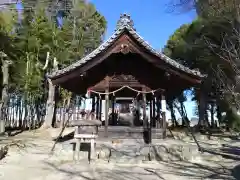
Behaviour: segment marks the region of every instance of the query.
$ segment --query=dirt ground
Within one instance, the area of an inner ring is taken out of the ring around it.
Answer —
[[[49,153],[54,143],[49,136],[49,132],[37,131],[31,131],[29,132],[24,132],[13,137],[0,137],[0,147],[6,144],[11,144],[10,148],[6,157],[0,161],[0,180],[51,180],[55,179],[62,180],[99,180],[104,179],[115,180],[142,180],[146,179],[151,180],[169,180],[220,179],[240,179],[240,162],[235,160],[227,159],[220,156],[205,153],[203,154],[190,151],[184,155],[192,156],[187,160],[167,160],[163,158],[154,158],[151,162],[140,158],[136,159],[136,156],[126,158],[125,156],[114,156],[109,162],[104,158],[94,160],[89,164],[87,160],[86,155],[82,153],[79,161],[73,160],[72,146],[69,141],[58,143],[53,154]],[[199,137],[199,140],[202,146],[209,147],[218,147],[220,144],[225,143],[240,147],[240,143],[227,138],[216,138],[211,140],[207,140],[203,137]],[[190,137],[184,137],[179,140],[175,140],[171,138],[164,140],[156,140],[152,144],[168,146],[172,145],[179,146],[193,146],[194,144]],[[137,144],[128,141],[128,149],[136,148]],[[100,140],[97,144],[103,145],[105,143]],[[157,152],[162,155],[167,152]],[[122,161],[116,161],[117,158],[122,159]],[[123,146],[119,147],[120,150]]]

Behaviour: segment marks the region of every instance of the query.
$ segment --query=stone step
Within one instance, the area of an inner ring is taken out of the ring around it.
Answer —
[[[195,157],[199,156],[200,153],[198,151],[196,147],[192,146],[191,147],[187,146],[184,147],[178,146],[167,147],[159,145],[147,146],[149,145],[140,146],[140,147],[135,144],[135,145],[130,146],[130,145],[114,147],[112,146],[106,146],[98,147],[97,150],[98,155],[99,153],[99,158],[112,161],[121,163],[122,162],[135,161],[137,162],[152,159],[150,160],[165,161],[172,161],[187,160],[191,160]]]

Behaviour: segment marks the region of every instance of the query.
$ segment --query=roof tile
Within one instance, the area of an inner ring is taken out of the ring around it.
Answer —
[[[155,50],[152,46],[141,37],[129,24],[125,23],[123,23],[121,27],[120,25],[118,28],[108,40],[104,42],[96,49],[86,56],[84,57],[80,60],[67,67],[60,70],[58,70],[49,75],[49,78],[52,78],[57,77],[75,69],[83,65],[87,62],[91,60],[99,54],[110,46],[121,34],[124,30],[126,30],[143,46],[153,54],[160,58],[160,59],[173,66],[174,67],[193,75],[200,77],[205,77],[199,71],[188,69],[190,68],[186,67],[179,63],[168,57],[164,54]]]

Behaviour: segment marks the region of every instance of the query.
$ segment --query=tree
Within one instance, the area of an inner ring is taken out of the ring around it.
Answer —
[[[215,106],[222,106],[218,110],[233,112],[228,110],[237,106],[232,104],[233,100],[232,95],[235,90],[236,82],[236,76],[238,76],[239,59],[238,61],[239,54],[238,50],[239,33],[237,36],[237,30],[235,27],[237,22],[232,21],[228,18],[222,19],[224,18],[205,19],[199,18],[190,24],[181,26],[170,38],[163,51],[169,56],[175,59],[184,65],[193,69],[196,68],[200,70],[203,74],[208,74],[208,76],[204,81],[204,91],[210,104],[211,110]],[[213,105],[212,99],[216,100],[215,105]],[[196,99],[198,99],[196,92]],[[222,102],[224,100],[227,104]]]
[[[239,0],[192,0],[170,0],[169,6],[171,7],[171,11],[185,11],[183,12],[189,11],[195,9],[197,13],[200,17],[207,18],[216,17],[229,16],[233,18],[239,17],[240,13],[240,4]]]
[[[7,104],[8,100],[9,78],[9,65],[12,64],[12,61],[14,57],[12,54],[15,50],[12,44],[13,40],[15,36],[14,26],[16,23],[16,15],[17,14],[12,11],[6,9],[0,12],[0,36],[1,40],[0,45],[0,55],[2,71],[2,82],[1,86],[2,86],[0,109],[0,121],[3,126],[2,121],[3,122],[6,115],[5,109],[6,109]]]
[[[70,9],[65,10],[61,8],[55,12],[49,13],[51,9],[45,7],[53,6],[50,1],[39,1],[29,8],[29,3],[34,1],[25,0],[23,3],[24,8],[21,14],[21,21],[16,22],[10,29],[15,33],[9,34],[5,33],[6,26],[2,23],[1,24],[0,35],[1,39],[0,46],[9,57],[15,57],[16,61],[14,61],[10,68],[10,75],[11,93],[16,95],[24,100],[25,112],[25,117],[24,119],[28,127],[31,127],[33,122],[31,115],[35,113],[32,112],[33,107],[38,108],[39,103],[45,103],[47,94],[45,86],[42,85],[43,80],[47,73],[52,73],[55,62],[58,62],[60,68],[62,68],[78,60],[96,48],[102,41],[106,26],[106,21],[104,17],[98,13],[92,3],[87,3],[84,1],[77,1],[73,4],[70,0],[66,1],[69,5],[71,3]],[[72,97],[71,93],[61,90],[61,98],[59,103],[66,102],[66,100]],[[45,123],[46,127],[51,127],[53,119],[51,114],[49,119],[47,117]],[[1,17],[8,17],[7,13],[3,12],[3,16],[0,16],[0,22],[6,20]],[[55,23],[57,18],[63,18],[60,24]],[[53,97],[50,101],[52,102],[57,99]],[[62,10],[64,13],[60,13]],[[53,87],[52,91],[55,91]]]
[[[73,7],[68,15],[64,17],[63,22],[61,26],[60,31],[57,30],[53,36],[55,40],[51,42],[54,43],[50,45],[51,49],[51,52],[61,65],[65,66],[70,64],[84,56],[92,51],[101,43],[103,34],[104,34],[106,27],[106,22],[103,16],[98,13],[93,5],[89,3],[86,4],[84,1],[81,1],[73,5]],[[64,104],[64,102],[69,102],[66,104],[69,104],[72,94],[62,89],[61,90],[62,100]],[[48,125],[50,125],[51,118],[49,119],[45,119],[45,122],[48,122]],[[49,111],[52,108],[52,107],[49,107]],[[53,106],[53,103],[49,103]],[[51,114],[53,113],[52,109]]]

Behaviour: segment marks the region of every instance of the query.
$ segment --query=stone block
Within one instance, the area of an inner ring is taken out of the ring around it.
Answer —
[[[4,120],[0,120],[0,135],[3,135],[5,132],[5,121]]]

